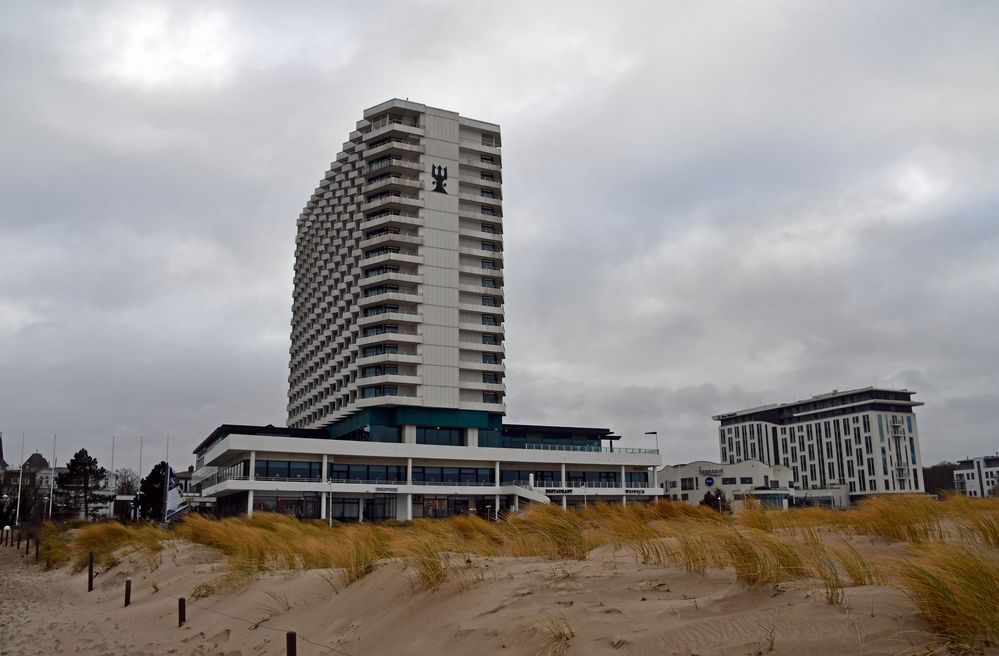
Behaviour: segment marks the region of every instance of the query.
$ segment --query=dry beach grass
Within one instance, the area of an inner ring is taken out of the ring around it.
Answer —
[[[752,505],[734,517],[724,517],[709,509],[665,502],[650,506],[593,504],[575,513],[553,506],[532,506],[524,514],[493,523],[473,517],[381,524],[326,524],[261,513],[249,518],[214,520],[193,515],[169,532],[149,526],[91,525],[68,530],[46,526],[42,554],[52,567],[82,567],[90,550],[106,572],[126,558],[151,568],[164,549],[188,543],[224,553],[225,565],[186,583],[185,595],[219,600],[251,591],[275,575],[321,576],[329,600],[350,596],[357,583],[384,568],[403,574],[410,599],[439,594],[462,599],[470,609],[502,590],[514,597],[498,604],[524,603],[517,576],[527,564],[550,563],[540,582],[546,591],[567,588],[584,597],[593,589],[616,595],[615,581],[623,586],[656,571],[690,586],[691,613],[752,598],[744,612],[756,612],[776,594],[793,590],[815,591],[838,626],[856,628],[857,645],[825,653],[929,653],[935,650],[978,653],[992,649],[999,625],[999,501],[952,497],[939,502],[922,496],[875,497],[850,512],[815,508],[780,513]],[[521,653],[603,653],[583,640],[598,622],[581,625],[571,599],[551,608],[541,608],[516,642],[531,646]],[[870,617],[875,618],[878,595],[886,595],[901,614],[908,602],[913,620],[923,623],[898,632],[897,644],[882,652],[872,648],[860,626],[857,600],[871,598]],[[652,637],[687,613],[668,603],[653,622],[622,641],[635,645],[655,642]],[[788,649],[802,639],[780,634],[770,625],[760,630],[759,652]],[[297,613],[287,596],[267,598],[256,607],[272,609],[274,615]],[[718,581],[733,581],[723,596],[709,602],[695,584],[700,579],[707,590]],[[698,628],[699,641],[727,634],[731,627]],[[647,612],[649,607],[642,604],[628,612],[635,618]],[[901,590],[910,602],[893,598],[892,590]],[[672,589],[668,577],[655,592]],[[698,653],[727,653],[708,649]]]

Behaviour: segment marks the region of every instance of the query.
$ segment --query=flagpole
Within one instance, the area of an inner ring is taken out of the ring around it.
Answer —
[[[24,446],[25,436],[22,432],[21,451],[21,460],[18,484],[17,506],[15,516],[15,521],[14,525],[15,527],[19,525],[19,519],[21,503],[23,474],[24,468]]]
[[[116,478],[114,470],[115,444],[116,436],[112,435],[111,471],[110,479],[111,496],[108,514],[108,520],[113,519],[116,494]]]
[[[139,485],[136,496],[135,520],[139,522],[140,514],[141,492],[141,486],[142,478],[141,474],[142,468],[143,440],[143,436],[140,435],[139,465]]]
[[[169,474],[170,470],[169,459],[169,444],[170,438],[168,434],[166,441],[166,457],[164,473],[164,483],[163,506],[163,522],[166,522],[167,518],[167,513],[168,497],[170,478]]]
[[[53,440],[53,446],[50,482],[49,506],[48,511],[50,522],[52,519],[52,510],[54,494],[55,469],[56,465],[56,449],[57,435],[54,433]]]

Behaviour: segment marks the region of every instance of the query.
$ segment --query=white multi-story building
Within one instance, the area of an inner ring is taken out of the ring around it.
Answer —
[[[861,389],[831,392],[800,401],[764,406],[713,416],[720,423],[719,442],[722,463],[732,464],[749,459],[758,459],[769,465],[781,465],[791,469],[793,487],[799,490],[833,490],[845,487],[851,499],[871,494],[924,492],[918,430],[913,408],[923,404],[912,400],[913,391],[869,387]]]
[[[966,460],[959,461],[953,475],[954,489],[967,496],[978,497],[999,496],[999,454],[992,456],[978,457]]]
[[[502,170],[500,126],[408,101],[392,100],[366,110],[299,217],[294,285],[287,425],[298,428],[324,427],[372,408],[437,409],[448,412],[469,411],[491,419],[480,427],[496,427],[504,411],[504,326]]]
[[[502,182],[500,126],[408,101],[391,100],[368,109],[298,219],[288,403],[288,427],[221,425],[195,450],[197,466],[191,481],[207,497],[215,498],[220,514],[252,513],[254,509],[345,520],[434,517],[474,512],[487,517],[529,502],[581,505],[600,500],[623,503],[657,498],[662,492],[655,479],[659,449],[623,449],[612,446],[618,438],[606,429],[505,424]]]

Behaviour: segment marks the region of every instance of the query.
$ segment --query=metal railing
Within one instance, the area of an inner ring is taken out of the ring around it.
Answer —
[[[525,444],[523,448],[534,450],[566,451],[577,452],[610,453],[637,454],[649,454],[658,455],[660,450],[656,449],[619,448],[613,449],[605,447],[584,445],[561,445],[539,444]]]
[[[530,481],[517,480],[510,483],[503,483],[503,484],[542,490],[556,488],[594,488],[607,489],[640,488],[644,489],[653,487],[647,482],[626,482],[623,484],[618,481],[589,481],[567,480],[564,485],[559,481],[555,481],[547,480],[535,480],[532,488]]]

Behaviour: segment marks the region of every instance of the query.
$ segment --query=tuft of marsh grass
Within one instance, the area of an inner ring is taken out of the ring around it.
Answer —
[[[999,640],[999,605],[996,592],[999,587],[999,567],[994,554],[987,554],[962,545],[937,543],[920,549],[919,558],[899,563],[901,585],[936,632],[953,644],[972,645]]]
[[[522,518],[510,518],[509,527],[515,532],[513,548],[520,553],[514,555],[536,555],[552,559],[585,560],[590,550],[590,544],[583,532],[581,518],[579,514],[564,510],[557,506],[537,504],[529,508]]]
[[[71,558],[72,548],[69,525],[46,522],[39,531],[40,545],[39,556],[44,562],[47,569],[58,568],[69,562]]]
[[[415,569],[420,584],[425,588],[433,590],[439,588],[448,578],[452,568],[448,554],[439,550],[432,541],[424,540],[414,542],[404,557],[407,564]]]
[[[155,552],[162,549],[162,542],[169,538],[169,533],[151,524],[143,524],[126,526],[114,521],[92,524],[79,529],[73,544],[73,565],[75,571],[81,571],[87,564],[89,551],[94,553],[95,563],[109,567],[117,562],[115,552],[124,547],[128,547],[149,552]]]
[[[738,516],[740,523],[748,527],[767,532],[773,531],[774,527],[774,523],[771,517],[771,511],[767,510],[763,504],[757,499],[751,496],[747,496],[744,502],[744,506]]]
[[[537,656],[561,656],[566,653],[571,640],[575,635],[564,615],[551,618],[544,623],[542,628],[545,632],[540,645],[536,653]]]
[[[834,561],[824,550],[815,550],[810,559],[811,569],[823,583],[827,602],[834,605],[840,605],[845,601],[844,586]]]
[[[840,546],[831,548],[832,554],[849,579],[853,586],[865,586],[885,583],[885,576],[883,572],[876,568],[865,558],[847,541],[841,538]]]

